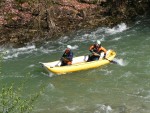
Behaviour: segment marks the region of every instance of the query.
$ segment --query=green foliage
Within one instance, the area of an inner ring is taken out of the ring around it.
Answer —
[[[31,95],[27,97],[25,97],[21,96],[22,88],[15,89],[14,85],[12,84],[10,87],[6,86],[3,87],[1,91],[0,98],[0,113],[30,113],[32,111],[33,107],[34,100],[35,102],[39,96],[40,96],[41,92],[33,95]]]
[[[0,113],[31,113],[32,109],[33,109],[33,105],[34,103],[44,90],[41,87],[40,92],[35,93],[31,95],[31,94],[27,96],[26,94],[24,97],[23,92],[24,85],[26,81],[23,81],[21,86],[20,86],[17,88],[16,89],[14,84],[9,85],[11,86],[5,85],[4,85],[0,91]],[[1,64],[3,56],[4,56],[4,52],[1,52],[0,55],[0,73],[1,71]]]

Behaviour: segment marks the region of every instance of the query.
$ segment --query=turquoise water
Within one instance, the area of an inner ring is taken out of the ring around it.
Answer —
[[[78,32],[68,36],[62,37],[54,41],[50,41],[39,44],[29,44],[28,46],[17,48],[0,48],[0,51],[4,53],[3,57],[0,80],[0,87],[6,84],[14,83],[18,88],[24,81],[24,95],[30,95],[36,92],[40,91],[41,86],[44,87],[44,91],[42,95],[37,99],[34,105],[33,113],[150,113],[150,55],[150,18],[143,18],[142,20],[138,20],[132,25],[128,25],[121,23],[113,28],[100,27],[96,29],[89,31],[78,31]],[[88,50],[89,46],[94,43],[97,39],[101,40],[103,46],[107,49],[112,49],[116,51],[117,55],[115,59],[119,64],[111,64],[98,68],[79,72],[71,73],[63,75],[56,75],[51,73],[47,73],[41,66],[38,62],[46,62],[51,61],[58,60],[62,54],[67,44],[73,45],[73,51],[75,56],[85,55],[90,54]]]

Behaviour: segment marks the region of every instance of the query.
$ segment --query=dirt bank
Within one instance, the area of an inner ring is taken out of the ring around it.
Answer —
[[[150,4],[150,0],[120,0],[118,3],[118,0],[63,0],[1,0],[0,3],[0,44],[2,45],[13,44],[14,46],[23,45],[29,42],[36,42],[47,39],[53,39],[59,36],[64,35],[67,33],[81,29],[88,28],[92,28],[100,26],[113,26],[121,22],[127,23],[132,20],[139,15],[144,15],[149,10]]]

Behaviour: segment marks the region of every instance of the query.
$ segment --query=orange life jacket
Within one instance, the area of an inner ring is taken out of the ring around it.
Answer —
[[[102,52],[104,52],[105,55],[107,51],[104,47],[100,46],[102,45],[98,46],[95,44],[91,46],[90,47],[89,49],[90,51],[93,50],[93,52],[100,54]]]

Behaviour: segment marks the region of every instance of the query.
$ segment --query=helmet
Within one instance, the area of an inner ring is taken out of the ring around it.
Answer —
[[[67,45],[67,48],[70,49],[72,48],[71,45]]]
[[[101,45],[101,41],[99,39],[98,41],[97,39],[96,44]]]

